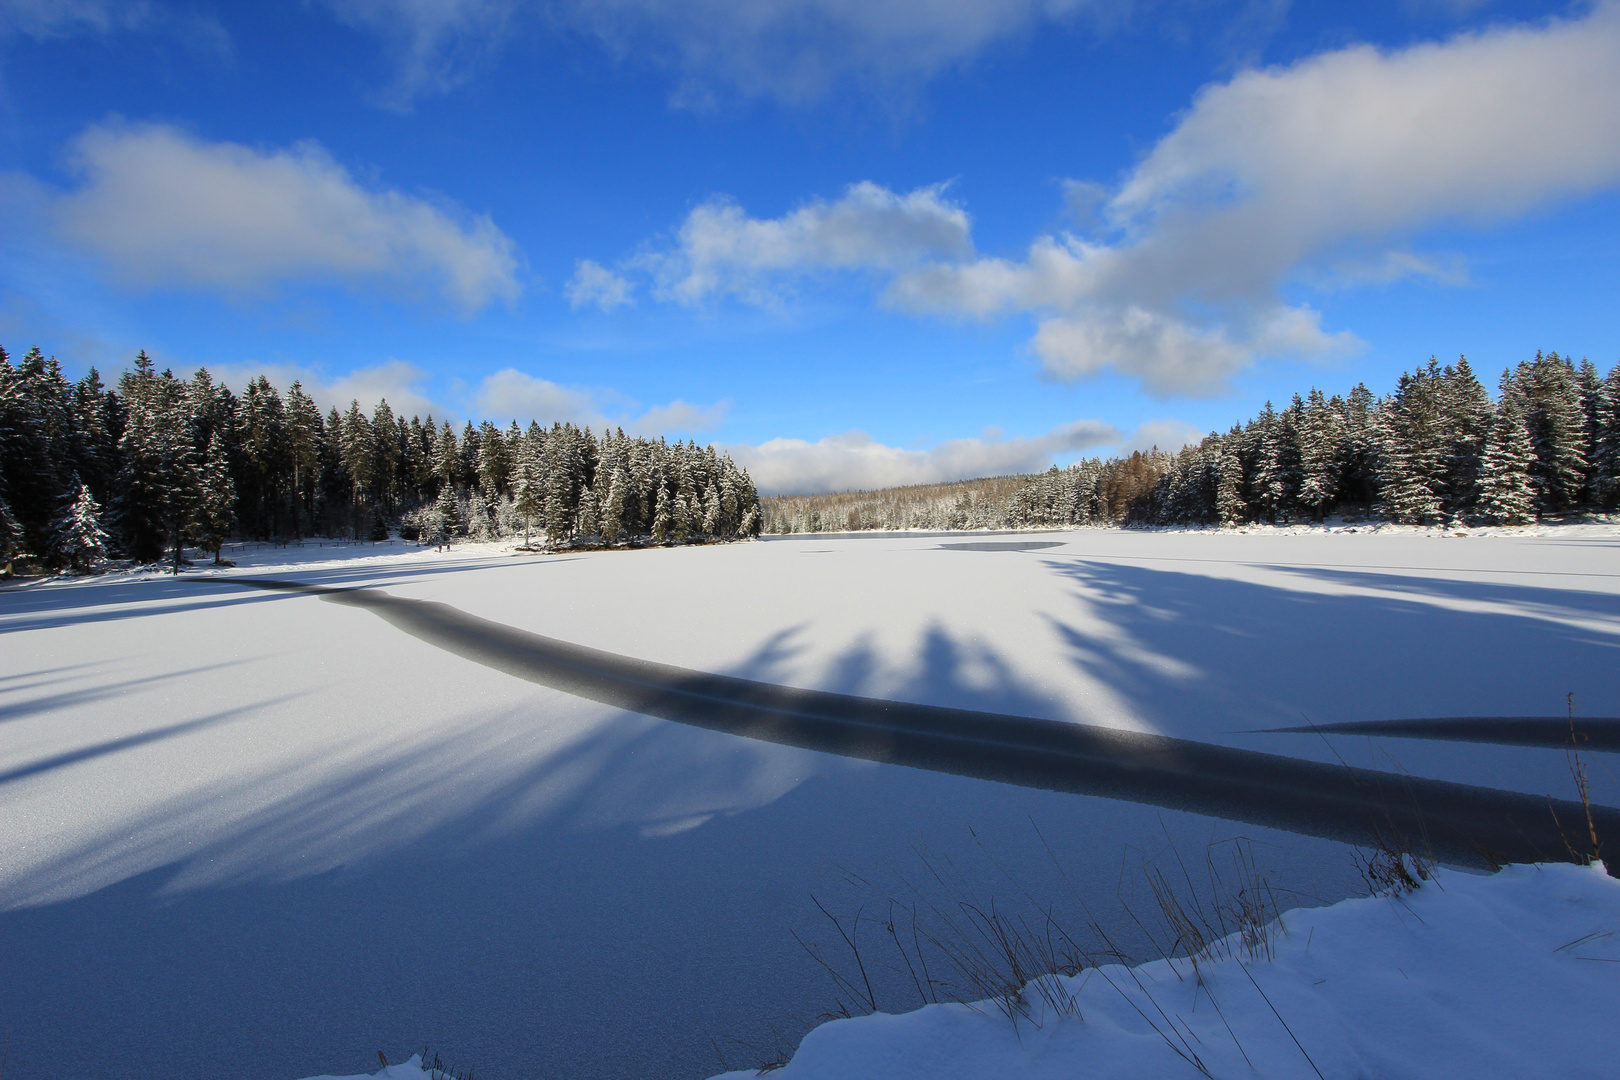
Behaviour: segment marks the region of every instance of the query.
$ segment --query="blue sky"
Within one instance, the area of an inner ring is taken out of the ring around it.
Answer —
[[[141,347],[180,372],[206,366],[235,386],[262,370],[282,385],[301,377],[326,406],[358,398],[459,419],[568,420],[725,444],[769,492],[871,486],[1028,469],[1219,430],[1307,387],[1391,389],[1400,370],[1465,352],[1486,380],[1540,348],[1616,362],[1620,196],[1620,6],[1429,0],[1307,5],[1278,0],[980,0],[976,4],[893,0],[312,0],[276,4],[198,0],[0,0],[0,343],[15,355],[36,342],[72,372],[121,370]]]

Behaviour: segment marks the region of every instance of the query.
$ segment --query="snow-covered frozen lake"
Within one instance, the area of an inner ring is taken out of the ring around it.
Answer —
[[[1144,860],[1245,835],[1296,902],[1340,900],[1361,885],[1349,849],[1333,842],[1188,813],[839,757],[656,720],[524,681],[405,633],[370,611],[308,595],[231,586],[233,575],[378,590],[611,653],[785,686],[1097,725],[1560,798],[1574,794],[1562,749],[1257,730],[1399,718],[1563,715],[1620,717],[1620,528],[1597,526],[1458,536],[1432,531],[1142,533],[1098,530],[1012,535],[800,537],[721,547],[530,556],[479,546],[441,554],[405,546],[240,549],[238,570],[145,581],[137,575],[0,589],[0,1038],[10,1033],[7,1077],[292,1077],[362,1071],[383,1048],[394,1061],[426,1043],[485,1077],[699,1077],[764,1058],[834,1005],[835,987],[793,938],[830,945],[811,896],[842,912],[872,901],[848,877],[897,893],[940,867],[973,895],[1058,902],[1074,881],[1095,916],[1115,920]],[[1620,806],[1620,779],[1609,754],[1589,754],[1594,801]],[[880,1005],[912,1008],[899,974],[877,972]]]

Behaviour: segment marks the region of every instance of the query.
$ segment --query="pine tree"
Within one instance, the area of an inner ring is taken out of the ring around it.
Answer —
[[[1524,396],[1525,419],[1535,453],[1532,469],[1541,513],[1568,513],[1578,505],[1586,482],[1585,416],[1572,364],[1554,352],[1520,365],[1514,377]]]
[[[313,525],[314,518],[316,483],[318,477],[323,429],[321,413],[298,381],[294,381],[288,391],[286,402],[286,424],[288,459],[292,470],[291,482],[293,507],[292,536],[302,538],[306,525]]]
[[[518,454],[513,473],[514,509],[523,521],[524,535],[523,549],[531,548],[531,522],[544,512],[544,495],[539,473],[541,464],[534,458],[536,440],[525,437],[518,443]]]
[[[1443,491],[1443,510],[1449,517],[1462,518],[1474,514],[1478,503],[1485,450],[1494,426],[1495,412],[1487,392],[1474,374],[1465,356],[1460,356],[1457,364],[1444,369],[1440,398],[1441,424],[1445,441],[1445,483]]]
[[[213,555],[215,566],[222,563],[220,554],[223,544],[229,537],[236,524],[237,496],[224,449],[224,438],[217,434],[207,445],[205,463],[201,471],[199,497],[196,511],[193,535],[200,547]]]
[[[382,539],[386,539],[386,518],[397,508],[400,467],[404,454],[394,413],[385,398],[379,401],[370,419],[372,460],[370,487],[373,511],[372,539],[377,539],[376,521],[383,521]]]
[[[200,484],[186,390],[168,371],[157,375],[144,351],[136,359],[136,371],[125,375],[120,383],[130,414],[119,448],[124,460],[118,481],[120,493],[117,509],[132,553],[138,561],[152,561],[162,554],[165,545],[171,549],[175,574],[183,561],[183,544],[191,527]]]
[[[1345,441],[1344,420],[1338,410],[1330,406],[1321,391],[1312,388],[1304,411],[1300,434],[1301,479],[1299,501],[1320,522],[1339,499],[1339,480]]]
[[[631,483],[627,469],[621,461],[613,470],[607,498],[602,512],[602,537],[604,542],[611,545],[617,543],[624,528]]]
[[[1216,503],[1216,511],[1220,525],[1230,527],[1241,524],[1247,518],[1247,506],[1243,497],[1243,486],[1244,482],[1241,459],[1235,451],[1223,448],[1218,460],[1219,476]]]
[[[597,536],[601,530],[601,503],[593,487],[586,487],[581,494],[576,529],[576,533],[588,539]]]
[[[1396,521],[1426,525],[1443,517],[1441,494],[1445,487],[1445,440],[1441,417],[1440,392],[1443,375],[1436,360],[1432,357],[1427,368],[1401,375],[1396,392],[1377,406],[1375,425],[1379,453],[1378,488],[1383,511]]]
[[[12,514],[9,505],[0,497],[0,579],[11,577],[13,573],[12,564],[17,555],[21,553],[22,531]]]
[[[1620,363],[1616,363],[1604,380],[1601,388],[1602,402],[1596,410],[1600,418],[1599,429],[1595,439],[1592,460],[1592,484],[1596,506],[1605,509],[1612,509],[1620,499]]]
[[[451,485],[445,484],[441,488],[434,506],[432,525],[434,530],[432,538],[437,546],[448,547],[451,539],[461,531],[461,514],[455,492]]]
[[[656,508],[650,537],[655,545],[664,545],[669,541],[673,527],[673,513],[669,491],[664,483],[658,482],[656,486]]]
[[[1498,524],[1516,525],[1532,521],[1535,516],[1535,495],[1531,475],[1534,452],[1523,418],[1520,398],[1510,385],[1510,377],[1504,372],[1504,391],[1495,413],[1493,428],[1486,447],[1480,482],[1479,514],[1486,520]]]

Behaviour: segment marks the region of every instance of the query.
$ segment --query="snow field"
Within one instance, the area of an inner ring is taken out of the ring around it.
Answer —
[[[703,1076],[716,1065],[709,1039],[790,1040],[831,1003],[832,990],[789,933],[825,935],[808,897],[837,901],[843,873],[902,874],[919,845],[962,866],[978,895],[1009,891],[1004,869],[1037,897],[1061,887],[1029,825],[1036,821],[1090,902],[1114,905],[1122,870],[1174,845],[1191,855],[1230,835],[1251,835],[1286,891],[1328,902],[1352,893],[1356,874],[1342,846],[1185,815],[847,760],[701,731],[607,708],[498,673],[405,635],[369,612],[307,596],[230,587],[235,575],[376,588],[617,653],[777,683],[1125,727],[1569,798],[1573,790],[1561,751],[1249,732],[1257,728],[1392,717],[1560,713],[1571,690],[1581,714],[1619,715],[1620,572],[1612,528],[1456,538],[1399,529],[1375,533],[1070,532],[937,537],[799,538],[717,547],[526,556],[487,546],[226,550],[240,567],[172,579],[141,573],[0,589],[0,966],[45,974],[0,990],[0,1013],[16,1032],[7,1076],[115,1076],[97,1047],[125,1047],[120,1076],[212,1075],[225,1058],[268,1080],[366,1064],[429,1042],[491,1077]],[[1620,802],[1612,761],[1589,755],[1595,801]],[[941,545],[974,540],[1060,544],[1029,550],[957,551]]]

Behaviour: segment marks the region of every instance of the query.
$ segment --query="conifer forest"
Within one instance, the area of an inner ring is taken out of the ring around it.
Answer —
[[[1279,410],[1268,404],[1258,417],[1173,452],[1154,450],[1108,459],[1090,459],[1037,476],[820,496],[769,497],[763,500],[764,530],[771,533],[884,529],[964,529],[1088,525],[1127,526],[1281,524],[1323,521],[1328,515],[1349,515],[1422,525],[1470,524],[1517,525],[1582,512],[1611,512],[1620,501],[1620,364],[1603,376],[1592,363],[1541,353],[1502,374],[1495,401],[1464,358],[1443,367],[1435,360],[1401,377],[1393,393],[1380,398],[1360,384],[1343,397],[1313,390]]]
[[[599,545],[681,544],[748,537],[760,531],[758,496],[747,473],[713,448],[559,425],[465,425],[458,434],[447,421],[396,416],[384,400],[368,415],[357,402],[324,415],[296,381],[284,395],[261,375],[238,396],[201,369],[188,381],[157,370],[143,351],[113,389],[105,386],[94,368],[75,383],[35,347],[15,365],[0,348],[0,570],[19,562],[59,571],[82,571],[115,554],[146,564],[167,557],[178,563],[187,544],[218,557],[223,543],[232,537],[280,542],[315,536],[386,540],[393,528],[405,539],[444,544],[456,537]]]
[[[384,400],[368,416],[358,403],[324,414],[296,381],[284,395],[261,375],[238,396],[201,370],[187,381],[157,370],[143,352],[112,389],[93,370],[75,383],[35,347],[15,365],[0,348],[0,559],[80,572],[115,554],[143,563],[180,556],[187,544],[215,555],[230,537],[284,542],[317,535],[386,540],[391,531],[427,543],[523,536],[526,544],[664,545],[743,538],[760,534],[848,530],[1009,528],[1071,525],[1288,524],[1350,514],[1415,524],[1521,524],[1574,513],[1611,511],[1620,500],[1620,364],[1603,376],[1592,363],[1543,353],[1503,373],[1494,400],[1464,358],[1443,367],[1435,360],[1401,377],[1393,393],[1377,398],[1363,385],[1331,398],[1318,389],[1182,449],[1087,460],[1042,474],[857,493],[759,498],[747,472],[713,448],[555,424],[499,427],[396,416]]]

